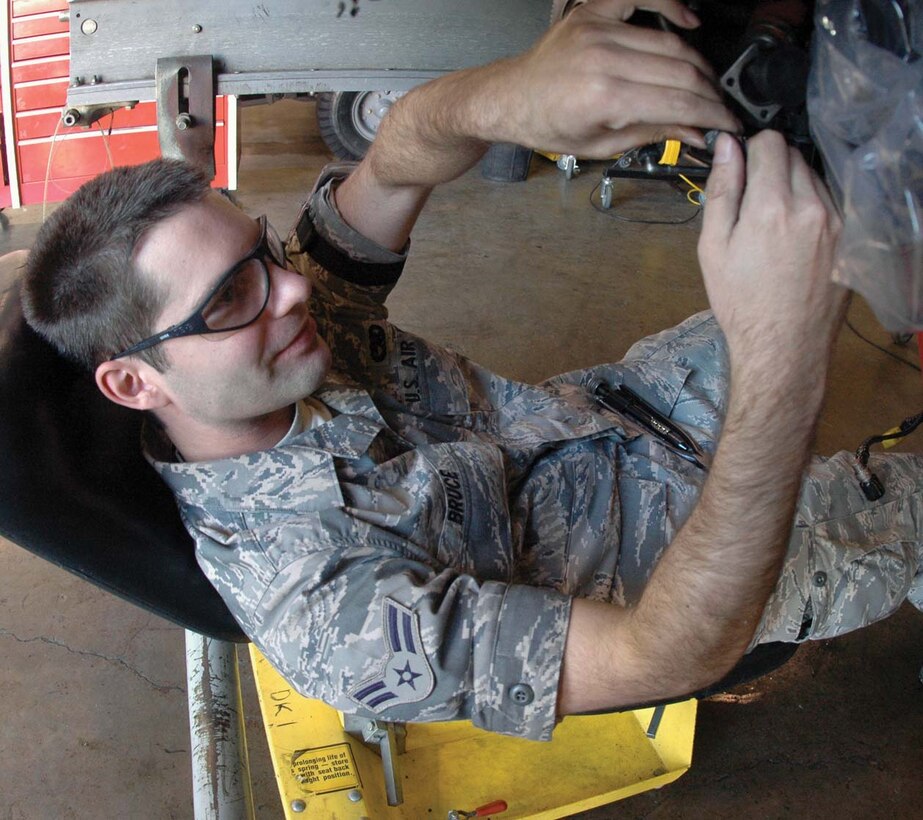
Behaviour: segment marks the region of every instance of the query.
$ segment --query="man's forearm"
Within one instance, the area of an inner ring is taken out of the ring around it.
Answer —
[[[845,293],[829,279],[840,223],[821,183],[812,175],[800,155],[777,134],[765,132],[750,141],[746,170],[742,149],[727,136],[719,139],[708,187],[699,254],[710,302],[727,340],[730,360],[730,390],[728,410],[715,457],[698,504],[660,561],[634,610],[575,600],[565,650],[560,699],[561,713],[611,707],[688,693],[720,679],[741,657],[753,636],[786,554],[798,490],[822,399],[831,348],[842,318]]]
[[[368,165],[380,184],[389,187],[416,186],[430,188],[455,179],[475,164],[501,132],[498,122],[499,114],[494,108],[504,90],[508,61],[499,61],[491,64],[453,73],[413,90],[396,104],[382,124],[380,133],[368,155]]]
[[[744,374],[732,385],[726,425],[699,503],[658,564],[636,608],[616,611],[610,604],[575,600],[559,703],[561,713],[586,711],[687,694],[717,681],[736,664],[747,648],[779,573],[790,534],[802,470],[806,462],[819,409],[824,364],[809,377],[798,374],[772,380],[753,378],[759,374]]]
[[[337,206],[347,222],[371,239],[396,251],[403,247],[421,210],[433,188],[458,177],[478,162],[488,148],[486,123],[491,107],[480,104],[487,98],[491,74],[500,70],[497,64],[452,74],[415,89],[395,105],[384,120],[374,142],[356,172],[340,186],[336,194]]]
[[[779,380],[762,378],[760,373],[733,374],[729,408],[722,436],[701,499],[680,534],[678,549],[668,551],[654,573],[649,591],[631,614],[631,627],[638,634],[646,634],[657,623],[671,636],[663,648],[651,647],[651,659],[678,694],[715,682],[737,662],[750,643],[767,600],[776,584],[789,540],[802,473],[808,457],[821,402],[825,365],[822,361],[814,371],[806,369]],[[681,649],[686,657],[686,670],[676,668]],[[690,669],[699,670],[699,680],[683,679]]]

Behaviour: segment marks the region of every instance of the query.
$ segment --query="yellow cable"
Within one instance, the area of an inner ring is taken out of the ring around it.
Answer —
[[[689,202],[697,206],[702,206],[704,199],[705,191],[683,174],[678,174],[679,177],[690,186],[691,190],[687,191],[686,196]]]
[[[663,154],[657,163],[661,165],[675,165],[679,157],[681,149],[681,142],[677,140],[666,140],[664,146]]]
[[[881,443],[883,448],[889,449],[900,443],[905,436],[886,440]],[[900,427],[894,427],[884,432],[882,435],[891,435],[902,432]]]

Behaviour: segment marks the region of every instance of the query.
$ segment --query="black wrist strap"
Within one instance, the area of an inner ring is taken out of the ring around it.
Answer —
[[[330,242],[316,230],[310,215],[310,207],[305,207],[302,212],[295,230],[302,250],[308,253],[317,264],[339,277],[355,284],[363,286],[390,285],[398,281],[405,264],[405,259],[389,263],[375,263],[356,260]]]

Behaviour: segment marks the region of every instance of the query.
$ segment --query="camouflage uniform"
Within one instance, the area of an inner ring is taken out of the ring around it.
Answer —
[[[714,318],[705,313],[635,345],[622,362],[561,375],[535,387],[506,379],[388,323],[384,300],[399,277],[405,256],[379,248],[346,227],[331,204],[328,185],[308,202],[289,241],[290,262],[314,281],[313,311],[334,355],[334,376],[314,395],[333,410],[335,418],[270,450],[207,463],[174,463],[167,442],[147,441],[153,464],[175,492],[204,570],[255,644],[299,691],[346,711],[406,722],[466,718],[489,730],[548,740],[555,724],[556,696],[572,595],[630,605],[637,601],[656,561],[694,506],[705,475],[624,418],[599,410],[584,387],[592,376],[629,385],[682,424],[710,455],[725,411],[728,357]],[[921,463],[892,458],[887,468],[891,505],[870,506],[862,499],[846,461],[816,462],[806,482],[788,564],[760,631],[761,640],[801,638],[809,599],[815,634],[824,637],[885,615],[904,599],[917,561],[894,528],[923,520]]]

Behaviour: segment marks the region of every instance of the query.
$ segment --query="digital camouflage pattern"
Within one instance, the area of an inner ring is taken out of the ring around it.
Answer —
[[[393,284],[358,285],[343,271],[324,270],[305,254],[295,231],[289,243],[290,262],[314,281],[313,311],[334,355],[334,375],[315,395],[335,412],[332,421],[289,437],[275,449],[208,463],[176,463],[166,442],[147,441],[151,461],[173,490],[197,545],[199,562],[250,638],[295,688],[345,711],[402,722],[468,718],[484,729],[548,740],[556,721],[556,696],[572,595],[628,605],[636,603],[660,555],[691,512],[705,476],[626,419],[598,409],[584,387],[593,376],[628,385],[684,426],[710,456],[725,412],[728,365],[723,336],[707,312],[636,344],[622,362],[569,373],[535,386],[506,379],[390,324],[384,302]],[[918,456],[893,457],[875,467],[887,479],[889,494],[878,506],[864,501],[845,455],[812,463],[803,490],[785,569],[755,641],[831,636],[884,616],[904,600],[920,562],[919,522],[923,522],[923,464]],[[356,260],[390,264],[404,259],[364,240],[341,221],[329,200],[329,186],[312,196],[304,214],[318,234]]]

